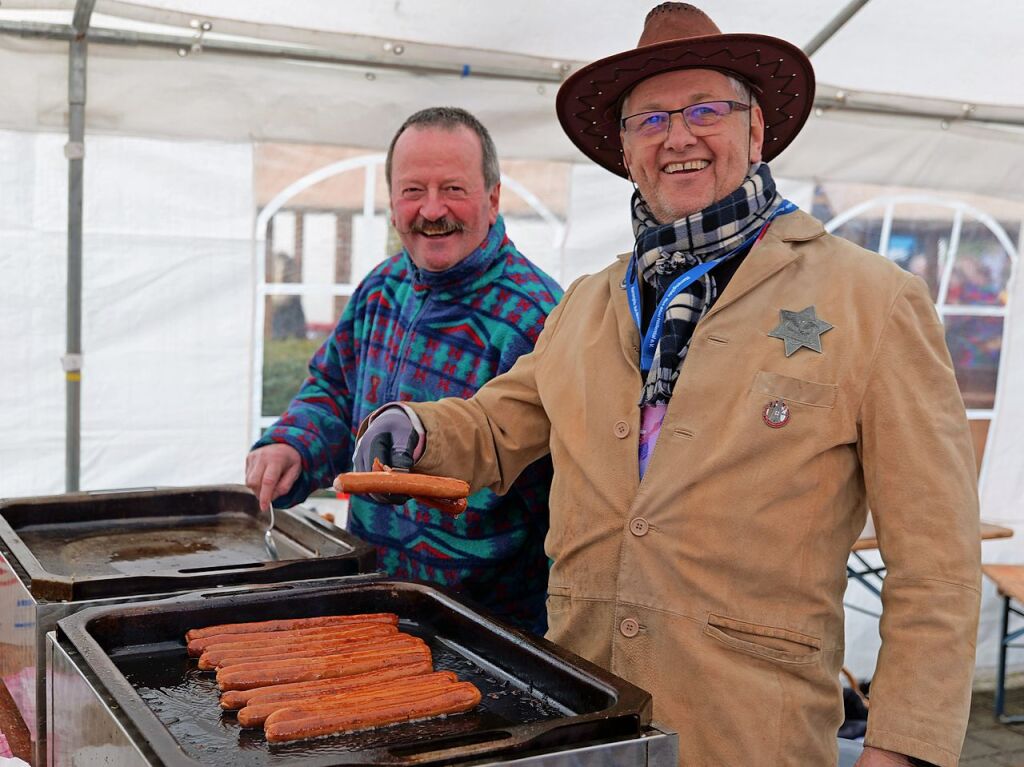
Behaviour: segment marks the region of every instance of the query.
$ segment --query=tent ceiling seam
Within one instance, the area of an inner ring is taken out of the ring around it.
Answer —
[[[542,83],[560,83],[571,66],[550,61],[550,71],[529,71],[479,64],[420,61],[409,59],[389,61],[369,56],[361,57],[343,54],[321,48],[263,43],[238,42],[207,37],[202,38],[200,50],[208,53],[294,60],[314,63],[430,74]],[[194,35],[177,35],[104,28],[90,27],[86,36],[89,42],[96,44],[151,47],[176,50],[182,57],[193,50],[197,39]],[[0,21],[0,34],[32,39],[73,40],[77,34],[75,26],[38,22],[20,22]]]

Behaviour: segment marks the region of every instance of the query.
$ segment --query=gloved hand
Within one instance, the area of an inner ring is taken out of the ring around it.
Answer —
[[[385,409],[372,416],[365,431],[356,443],[353,458],[354,471],[371,472],[375,457],[384,465],[399,470],[409,470],[413,465],[421,436],[416,430],[410,417],[402,407],[394,406]],[[400,495],[370,494],[371,498],[379,503],[401,505],[409,501],[409,496]]]

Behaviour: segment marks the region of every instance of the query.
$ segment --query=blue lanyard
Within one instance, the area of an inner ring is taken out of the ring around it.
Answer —
[[[768,221],[752,236],[724,256],[701,263],[676,278],[668,287],[655,309],[646,333],[642,340],[640,366],[645,371],[650,369],[654,361],[654,353],[662,336],[664,328],[664,317],[670,303],[676,296],[719,264],[737,253],[761,237],[771,222],[776,217],[796,210],[797,206],[785,199],[782,204]],[[641,296],[637,277],[636,256],[630,260],[627,272],[626,285],[629,308],[638,329],[642,329]]]

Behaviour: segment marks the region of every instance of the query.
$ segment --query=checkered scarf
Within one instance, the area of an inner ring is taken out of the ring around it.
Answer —
[[[636,239],[633,253],[639,273],[655,290],[658,301],[668,287],[681,274],[706,260],[727,255],[731,258],[738,254],[739,246],[757,232],[783,202],[766,163],[753,163],[743,182],[734,192],[703,210],[667,224],[658,224],[638,189],[632,197],[633,226]],[[654,363],[646,375],[640,399],[640,406],[668,402],[689,347],[694,328],[716,299],[718,292],[713,272],[708,272],[677,295],[670,303],[665,314],[663,333],[654,353]]]

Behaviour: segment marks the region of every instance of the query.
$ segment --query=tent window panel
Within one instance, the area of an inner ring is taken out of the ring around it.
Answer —
[[[1002,317],[950,315],[945,318],[946,341],[950,351],[957,379],[967,409],[987,410],[994,408],[996,383],[1001,354],[1004,322]]]
[[[309,361],[332,331],[348,300],[348,296],[294,295],[276,295],[265,297],[265,311],[262,406],[261,415],[274,418],[281,414],[307,377]],[[310,319],[323,309],[324,302],[338,311],[330,322],[317,322]]]
[[[940,208],[924,205],[897,205],[889,228],[885,255],[904,269],[922,278],[928,286],[933,301],[937,300],[943,265],[950,249],[953,223],[952,211],[948,208]]]
[[[882,222],[879,218],[856,217],[836,228],[832,233],[848,240],[870,251],[879,252],[880,236],[882,228]]]
[[[1011,268],[1011,263],[1003,246],[990,229],[979,222],[965,221],[963,226],[946,300],[948,305],[973,306],[1005,306],[1008,298],[1007,286]]]
[[[307,284],[335,284],[337,248],[337,217],[336,213],[305,212],[303,219],[302,283]],[[330,301],[325,301],[323,305],[330,321]],[[322,315],[317,319],[324,320]]]

